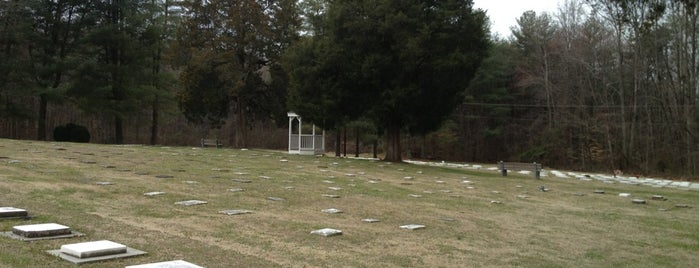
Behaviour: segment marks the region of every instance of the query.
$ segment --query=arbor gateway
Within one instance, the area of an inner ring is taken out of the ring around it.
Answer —
[[[486,14],[481,10],[473,10],[472,1],[454,0],[439,1],[395,0],[361,0],[357,1],[332,1],[327,3],[326,10],[314,26],[313,36],[308,36],[287,54],[287,62],[290,66],[290,108],[302,114],[325,129],[336,128],[342,123],[363,117],[372,119],[385,136],[385,161],[401,161],[400,133],[405,129],[415,134],[423,134],[436,129],[461,101],[463,92],[479,66],[489,45]]]

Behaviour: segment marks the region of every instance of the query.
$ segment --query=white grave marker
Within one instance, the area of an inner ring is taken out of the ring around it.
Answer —
[[[234,209],[232,210],[228,210],[220,211],[218,212],[224,214],[229,215],[233,215],[248,214],[253,212],[249,210],[238,210]]]
[[[0,207],[0,217],[23,217],[27,216],[27,212],[26,210],[12,207]]]
[[[343,231],[339,230],[330,228],[325,228],[323,229],[322,229],[311,231],[311,234],[315,234],[320,235],[326,237],[330,236],[341,235]]]
[[[53,236],[64,235],[68,235],[72,233],[70,227],[54,223],[46,223],[44,224],[21,225],[12,227],[12,233],[21,236],[30,238],[39,237]]]
[[[99,240],[101,241],[96,241],[62,245],[60,249],[61,253],[80,258],[84,258],[118,254],[125,253],[127,252],[127,246],[107,240]]]
[[[170,261],[153,263],[137,265],[127,266],[124,268],[202,268],[204,267],[200,266],[181,260],[177,260],[173,261]]]
[[[423,229],[427,226],[424,225],[416,224],[410,224],[406,225],[403,225],[399,227],[402,229],[415,230],[419,229]]]
[[[330,209],[325,209],[321,211],[325,213],[332,214],[343,213],[343,211],[339,209],[333,208],[328,208]]]
[[[176,205],[192,206],[195,205],[207,204],[208,203],[207,201],[195,200],[185,200],[187,201],[183,201],[175,202]]]

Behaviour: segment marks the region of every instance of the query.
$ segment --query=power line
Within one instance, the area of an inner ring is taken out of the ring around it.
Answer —
[[[595,108],[608,109],[606,108],[615,109],[620,109],[623,107],[630,108],[633,106],[609,105],[555,105],[533,104],[517,104],[495,103],[481,103],[470,102],[466,103],[462,103],[463,105],[472,106],[500,107],[512,107],[535,108],[549,108],[547,107],[556,108]],[[651,106],[645,105],[637,105],[643,108],[666,108],[670,107],[677,108],[693,107],[696,105],[655,105]],[[699,105],[696,106],[699,107]]]

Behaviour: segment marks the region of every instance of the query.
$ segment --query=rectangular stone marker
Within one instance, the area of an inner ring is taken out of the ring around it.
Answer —
[[[192,206],[195,205],[207,204],[208,203],[207,201],[195,200],[187,200],[185,201],[175,202],[176,205]]]
[[[101,241],[96,241],[62,245],[60,249],[60,252],[68,255],[80,258],[85,258],[109,255],[119,254],[127,252],[127,247],[121,244],[106,240],[99,240]]]
[[[268,200],[275,201],[284,201],[284,199],[279,197],[267,197]]]
[[[26,210],[12,207],[0,207],[0,218],[21,217],[25,217],[28,215]]]
[[[161,195],[165,194],[165,192],[161,192],[157,191],[155,192],[148,192],[143,194],[146,196],[152,196]]]
[[[415,224],[407,224],[409,225],[404,225],[400,226],[401,229],[405,229],[412,230],[422,229],[426,227],[425,225]]]
[[[326,237],[330,236],[341,235],[343,231],[339,230],[330,228],[325,228],[323,229],[322,229],[311,231],[311,234],[315,234],[320,235]]]
[[[14,226],[11,233],[24,237],[32,238],[39,237],[55,236],[62,235],[67,235],[72,233],[70,227],[54,223],[47,223],[43,224],[39,224],[25,225]]]
[[[379,219],[371,218],[366,218],[361,220],[363,221],[361,222],[371,223],[375,223],[380,221]]]
[[[233,215],[248,214],[253,212],[249,210],[238,210],[234,209],[232,210],[228,210],[220,211],[218,212],[224,214],[229,215]]]
[[[343,211],[339,209],[333,208],[328,208],[330,209],[326,209],[322,210],[322,212],[331,214],[342,213],[343,213]]]
[[[326,194],[321,195],[324,197],[331,198],[339,198],[340,196],[338,195]]]
[[[181,260],[174,260],[176,261],[157,262],[159,263],[142,264],[138,265],[127,266],[124,268],[202,268],[204,267],[200,266]]]

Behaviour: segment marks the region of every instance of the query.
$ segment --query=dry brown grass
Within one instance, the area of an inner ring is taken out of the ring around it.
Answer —
[[[1,220],[0,227],[5,232],[15,225],[52,222],[67,225],[87,236],[79,238],[26,243],[4,238],[0,244],[0,267],[73,267],[69,264],[44,252],[68,243],[107,239],[149,252],[145,256],[86,265],[82,267],[122,267],[126,265],[181,259],[207,267],[512,267],[615,267],[622,266],[645,267],[687,267],[699,262],[699,214],[697,208],[674,209],[676,202],[699,206],[699,192],[548,178],[539,181],[516,174],[503,178],[494,172],[419,166],[327,157],[290,156],[279,151],[104,145],[0,140],[0,170],[0,205],[25,208],[36,217],[29,221]],[[342,229],[343,236],[323,237],[308,234],[312,230],[326,227]],[[649,200],[647,205],[632,205],[629,199],[616,196],[621,191]],[[177,206],[172,203],[189,199],[207,200],[209,204],[190,207]],[[253,214],[227,216],[216,212],[227,209],[249,209]],[[401,230],[398,226],[411,223],[424,224],[426,229],[413,231]],[[329,215],[320,211],[332,207],[342,209],[345,213]],[[654,194],[665,195],[668,201],[649,201]],[[164,191],[166,195],[146,197],[143,192]],[[381,218],[379,223],[362,223],[361,218]],[[536,190],[542,184],[553,190],[545,193]],[[596,195],[591,191],[604,188],[608,194]],[[110,181],[115,185],[97,186],[97,181]],[[285,198],[280,202],[266,200],[271,196]],[[239,183],[232,179],[249,179],[252,183]],[[340,198],[326,198],[322,194],[338,194]],[[227,191],[237,187],[245,188],[244,192]],[[156,175],[170,175],[174,178],[157,178]],[[529,195],[526,199],[516,198],[522,194]],[[342,187],[336,192],[327,187]],[[417,199],[408,194],[423,195]],[[491,199],[503,204],[490,204]]]

